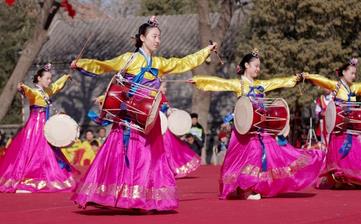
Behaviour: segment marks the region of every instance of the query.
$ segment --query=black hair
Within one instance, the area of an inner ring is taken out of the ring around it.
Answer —
[[[93,146],[99,147],[99,142],[96,140],[92,140],[94,141],[91,141],[90,145]]]
[[[43,77],[44,73],[48,71],[44,68],[40,68],[42,69],[39,69],[33,77],[33,83],[37,84],[39,82],[38,80],[39,76],[40,78]]]
[[[198,118],[198,114],[196,113],[192,113],[190,114],[191,118]]]
[[[338,77],[342,77],[343,76],[343,72],[347,70],[348,70],[349,67],[354,66],[356,67],[356,65],[351,64],[348,62],[346,63],[345,63],[337,69],[336,70],[336,74]]]
[[[138,32],[135,36],[135,43],[136,51],[138,51],[141,46],[142,48],[143,43],[141,39],[140,38],[141,35],[145,36],[149,30],[149,29],[154,28],[158,28],[158,30],[160,30],[159,27],[154,25],[147,22],[143,24],[139,27]]]
[[[246,69],[245,64],[248,63],[249,63],[255,59],[259,59],[259,58],[258,54],[253,53],[249,53],[245,55],[239,64],[239,71],[238,69],[237,74],[242,75],[243,75]]]

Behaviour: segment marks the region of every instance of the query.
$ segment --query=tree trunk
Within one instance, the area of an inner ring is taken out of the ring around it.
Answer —
[[[34,33],[31,39],[27,42],[17,63],[15,68],[12,73],[3,90],[0,96],[1,107],[0,108],[0,121],[4,118],[13,100],[17,90],[17,83],[23,80],[26,74],[32,65],[42,47],[47,40],[47,29],[43,29],[46,22],[51,23],[49,20],[49,15],[55,11],[56,12],[54,8],[51,8],[53,2],[52,0],[48,0],[43,2],[44,4],[41,9],[41,14],[38,19]]]
[[[220,18],[215,26],[216,30],[212,30],[209,16],[210,12],[208,2],[208,0],[197,0],[197,6],[199,18],[199,26],[200,42],[202,47],[207,46],[210,40],[217,42],[219,47],[220,47],[224,37],[230,25],[231,20],[232,16],[232,0],[224,0],[220,3],[222,8]],[[210,107],[211,99],[211,93],[198,90],[194,89],[192,100],[192,112],[198,113],[199,117],[199,122],[203,127],[207,135],[209,133],[208,128],[208,116]],[[193,74],[215,75],[218,61],[213,57],[212,63],[208,65],[204,65],[197,68],[193,70]],[[206,164],[206,149],[207,145],[206,144],[202,151],[202,164]]]

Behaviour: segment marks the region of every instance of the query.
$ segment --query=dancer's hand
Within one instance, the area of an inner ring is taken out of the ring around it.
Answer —
[[[20,93],[22,90],[22,88],[23,82],[19,82],[17,85],[17,89]]]
[[[212,42],[214,41],[211,42],[210,40],[210,44],[208,46],[210,50],[216,52],[217,50],[218,45],[217,42]]]
[[[297,78],[297,82],[298,82],[304,79],[304,73],[302,72],[300,73],[298,73],[296,74]]]
[[[195,81],[191,79],[187,80],[186,79],[186,83],[195,84]]]
[[[70,65],[71,70],[72,69],[76,69],[77,68],[76,64],[76,60],[73,60]]]

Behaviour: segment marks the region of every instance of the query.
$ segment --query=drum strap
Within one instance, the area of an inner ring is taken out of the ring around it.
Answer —
[[[352,134],[348,133],[347,133],[343,144],[341,148],[340,147],[339,152],[341,155],[341,159],[345,158],[348,154],[352,147]]]
[[[129,168],[129,164],[130,164],[128,156],[128,149],[130,137],[130,133],[131,131],[130,127],[126,126],[123,126],[123,141],[125,156],[125,162],[127,167]]]
[[[348,154],[352,147],[352,134],[348,133],[346,133],[345,139],[341,147],[338,152],[341,154],[341,159],[345,158]],[[346,89],[348,93],[347,95],[348,97],[347,102],[349,102],[351,101],[351,97],[356,95],[350,90],[350,89],[347,84],[344,83],[342,79],[336,84],[339,84],[338,90],[340,89],[341,85]],[[347,104],[348,105],[346,109],[348,112],[349,110],[349,105]],[[336,87],[337,89],[337,86]]]
[[[142,84],[141,83],[144,78],[145,73],[147,72],[151,73],[154,77],[157,77],[158,75],[158,69],[150,67],[152,66],[152,57],[148,58],[146,56],[142,50],[140,49],[139,53],[144,57],[147,62],[147,66],[146,67],[142,67],[140,71],[132,80],[135,85],[133,84],[130,91],[128,92],[128,96],[130,97],[134,95],[134,94],[137,90],[139,86],[138,84]]]
[[[265,145],[263,141],[263,138],[261,134],[258,134],[258,136],[261,146],[262,150],[261,165],[261,170],[264,171],[262,172],[267,171],[267,157]]]

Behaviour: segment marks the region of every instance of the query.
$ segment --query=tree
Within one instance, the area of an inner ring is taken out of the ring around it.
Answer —
[[[335,69],[348,60],[351,56],[359,56],[361,40],[361,28],[359,11],[361,8],[361,2],[357,0],[351,0],[347,1],[339,0],[332,1],[312,0],[296,1],[298,0],[281,1],[273,0],[271,1],[265,0],[254,1],[254,7],[249,18],[247,34],[238,49],[239,55],[243,55],[255,47],[260,49],[262,66],[260,79],[268,79],[278,76],[289,76],[304,71],[321,74],[327,76],[332,79],[336,80]],[[288,102],[291,110],[295,114],[300,114],[304,116],[312,111],[310,105],[314,99],[322,93],[322,90],[310,84],[302,84],[298,87],[290,89],[283,89],[271,92],[267,97],[280,97],[285,98]],[[303,129],[308,128],[308,117],[300,124],[291,124],[296,132],[301,132],[303,127]],[[293,140],[297,138],[297,133],[294,133]],[[303,94],[299,93],[301,87]]]
[[[35,12],[37,16],[32,38],[29,39],[22,51],[20,57],[17,62],[16,66],[1,93],[0,98],[0,102],[2,103],[2,107],[0,109],[0,121],[3,119],[7,112],[15,95],[17,83],[23,80],[24,77],[31,66],[38,53],[43,45],[47,40],[47,31],[54,17],[60,6],[60,2],[51,0],[46,0],[42,1],[39,1],[39,5],[37,5]]]
[[[35,2],[29,2],[25,3],[22,1],[9,8],[5,3],[0,3],[0,92],[4,87],[20,55],[22,49],[29,36],[31,36],[35,21],[36,12],[35,10],[36,6]],[[18,95],[13,101],[6,117],[2,121],[2,123],[21,123],[21,117],[19,111],[21,111],[21,100],[20,95]]]
[[[304,71],[325,75],[335,80],[334,70],[352,56],[359,56],[361,39],[361,31],[360,16],[358,12],[361,8],[361,2],[354,0],[345,1],[341,0],[330,1],[312,0],[306,0],[302,1],[292,0],[286,2],[274,0],[270,1],[264,0],[254,1],[254,9],[249,18],[249,33],[239,47],[240,55],[243,55],[254,47],[259,48],[262,58],[262,63],[261,78],[267,79],[276,76],[292,75]],[[300,95],[298,88],[289,89],[285,89],[273,92],[268,96],[281,96],[287,99],[292,108],[296,104],[303,105],[308,105],[321,93],[318,89],[310,85],[303,86],[303,92],[308,94]]]

